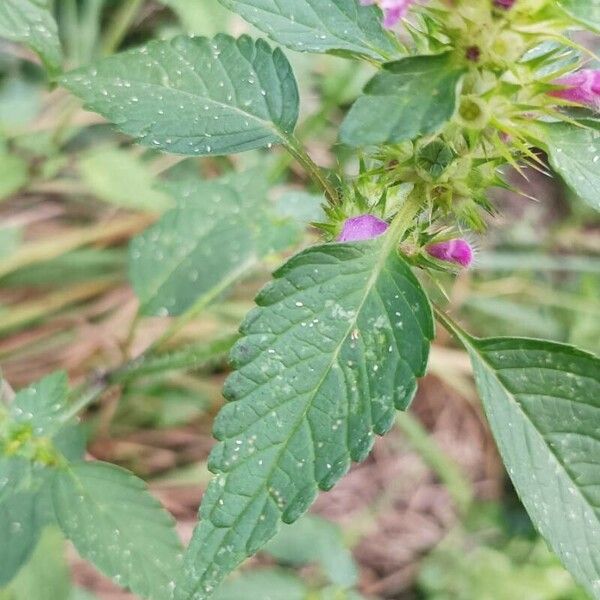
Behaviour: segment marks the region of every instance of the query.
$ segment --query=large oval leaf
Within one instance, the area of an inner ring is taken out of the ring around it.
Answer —
[[[600,132],[597,125],[589,121],[579,127],[565,123],[557,123],[547,124],[543,126],[546,136],[548,154],[551,165],[563,178],[567,184],[579,197],[596,210],[600,210]]]
[[[170,597],[173,585],[172,581],[180,565],[181,550],[172,518],[148,492],[144,483],[132,474],[111,464],[96,462],[73,463],[56,474],[53,489],[53,501],[57,519],[64,533],[73,543],[81,555],[118,583],[146,598],[163,600]]]
[[[294,50],[320,53],[336,51],[344,51],[368,56],[377,60],[388,60],[399,55],[400,47],[391,35],[384,30],[381,24],[381,13],[375,6],[359,6],[358,0],[331,0],[327,2],[320,0],[219,0],[223,5],[239,14],[274,40]]]
[[[294,129],[298,116],[298,91],[290,65],[280,49],[273,50],[264,40],[255,41],[245,35],[236,40],[228,35],[217,35],[214,39],[177,37],[169,41],[154,41],[139,49],[119,54],[68,74],[62,78],[62,83],[77,96],[81,97],[88,108],[100,113],[126,133],[135,137],[142,143],[174,153],[193,155],[228,154],[278,143]]]
[[[459,332],[468,349],[473,363],[477,384],[495,439],[514,485],[534,524],[576,579],[596,598],[600,598],[600,439],[600,360],[595,356],[566,345],[551,342],[514,338],[475,340]]]
[[[55,71],[59,69],[62,59],[62,54],[57,25],[51,13],[51,0],[3,0],[0,4],[0,36],[13,41],[25,43],[38,54],[48,69]]]
[[[600,32],[600,0],[558,0],[558,4],[566,13],[585,27],[593,31]]]
[[[381,72],[374,76],[365,88],[364,95],[359,97],[344,120],[340,134],[341,141],[352,146],[362,146],[374,144],[397,143],[437,131],[453,116],[457,107],[458,89],[466,68],[454,65],[454,58],[450,52],[442,55],[410,57],[386,64]]]
[[[196,178],[187,181],[179,180],[167,187],[176,201],[177,207],[168,212],[154,225],[132,240],[130,247],[130,278],[141,303],[143,314],[172,315],[180,314],[196,302],[207,303],[219,295],[267,254],[298,242],[300,228],[289,220],[276,217],[270,213],[267,194],[268,184],[262,171],[254,169],[207,182]]]
[[[385,434],[393,424],[395,409],[405,409],[413,398],[418,378],[425,370],[434,327],[428,299],[405,261],[395,251],[395,239],[389,235],[372,242],[318,246],[296,256],[275,273],[275,280],[257,296],[258,308],[248,316],[241,329],[244,336],[232,351],[232,360],[237,369],[226,382],[224,394],[231,402],[223,408],[215,423],[215,435],[220,441],[211,454],[209,466],[217,475],[208,488],[201,507],[201,520],[188,550],[183,579],[177,586],[177,599],[205,599],[226,574],[265,544],[276,533],[280,521],[293,522],[310,506],[319,488],[329,490],[346,472],[351,462],[365,459],[373,444],[374,434]]]

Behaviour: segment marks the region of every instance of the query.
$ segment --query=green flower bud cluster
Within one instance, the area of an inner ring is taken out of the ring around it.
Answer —
[[[451,54],[453,66],[465,72],[459,84],[455,115],[437,131],[400,144],[387,144],[369,152],[357,183],[357,189],[381,209],[380,199],[392,197],[410,185],[410,193],[423,198],[429,212],[427,227],[438,222],[444,226],[450,223],[480,231],[486,228],[485,214],[495,212],[487,194],[491,187],[509,187],[503,177],[503,167],[510,165],[520,168],[526,163],[537,167],[540,160],[535,152],[536,140],[536,122],[552,120],[569,121],[568,111],[562,110],[569,103],[556,97],[557,80],[578,69],[586,59],[586,51],[575,44],[566,33],[577,24],[554,2],[546,0],[518,0],[510,3],[487,0],[438,0],[420,5],[406,27],[413,41],[413,53],[420,55]],[[364,203],[342,209],[344,216],[352,215],[364,208]],[[350,196],[349,204],[355,202],[357,194]],[[384,218],[381,210],[374,213]]]

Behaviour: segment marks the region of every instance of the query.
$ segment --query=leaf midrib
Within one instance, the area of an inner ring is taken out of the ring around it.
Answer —
[[[249,118],[255,121],[265,128],[272,130],[283,138],[283,133],[278,129],[272,121],[266,121],[255,115],[244,111],[238,107],[233,105],[229,105],[209,97],[197,94],[162,84],[140,81],[132,79],[127,80],[141,87],[157,88],[161,90],[169,90],[175,94],[181,94],[185,96],[189,96],[196,101],[201,100],[204,102],[212,103],[218,106],[238,113],[245,118]],[[95,80],[102,82],[109,83],[114,85],[114,78],[102,77],[96,76]]]

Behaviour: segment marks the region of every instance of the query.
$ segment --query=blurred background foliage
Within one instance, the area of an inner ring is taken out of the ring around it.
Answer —
[[[58,368],[67,370],[75,386],[100,369],[117,366],[159,339],[169,322],[163,318],[136,318],[137,304],[127,280],[127,244],[175,203],[167,184],[189,176],[207,179],[259,165],[271,185],[270,198],[276,211],[306,231],[296,249],[318,239],[307,223],[320,218],[320,198],[300,170],[282,150],[252,152],[233,157],[182,160],[138,147],[93,114],[85,112],[65,91],[49,85],[35,57],[21,47],[0,40],[0,359],[4,379],[16,390]],[[220,591],[218,600],[353,600],[370,598],[452,600],[577,600],[586,598],[536,535],[503,473],[474,393],[468,360],[440,330],[428,376],[409,415],[399,415],[396,433],[378,443],[369,462],[357,467],[336,490],[321,496],[312,515],[287,528]],[[477,334],[542,336],[600,353],[600,221],[596,213],[570,196],[564,185],[534,170],[509,176],[521,193],[492,192],[498,210],[487,235],[474,241],[479,249],[475,267],[455,280],[443,279],[433,294],[447,293],[453,311]],[[124,465],[148,480],[154,493],[176,517],[182,538],[189,538],[206,473],[212,420],[222,402],[220,387],[228,369],[224,350],[165,373],[148,371],[123,380],[86,418],[90,456]],[[68,68],[154,38],[168,38],[182,32],[200,35],[252,32],[251,28],[212,0],[58,0],[55,9]],[[302,93],[302,113],[298,133],[318,163],[356,173],[357,157],[336,141],[341,117],[372,72],[371,66],[334,57],[289,53]],[[129,597],[81,561],[52,528],[47,530],[30,562],[0,595],[1,600],[48,600]],[[251,267],[241,281],[171,338],[164,350],[167,360],[192,343],[206,345],[233,335],[253,296],[289,251],[272,253]]]

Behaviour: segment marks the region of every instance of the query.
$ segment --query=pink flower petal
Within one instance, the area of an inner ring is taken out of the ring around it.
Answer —
[[[593,108],[600,111],[600,70],[585,69],[565,76],[553,82],[558,85],[565,86],[565,89],[557,90],[550,92],[550,95]]]
[[[344,242],[367,240],[375,238],[386,232],[389,226],[386,222],[372,215],[367,214],[347,219],[344,223],[342,231],[337,241]]]
[[[417,0],[360,0],[361,5],[365,5],[378,4],[384,13],[384,19],[383,23],[386,28],[392,28],[405,16],[410,6]]]
[[[439,260],[456,264],[461,266],[467,269],[472,264],[474,256],[474,252],[472,247],[467,240],[461,239],[455,239],[433,244],[426,247],[426,251],[433,257]]]

